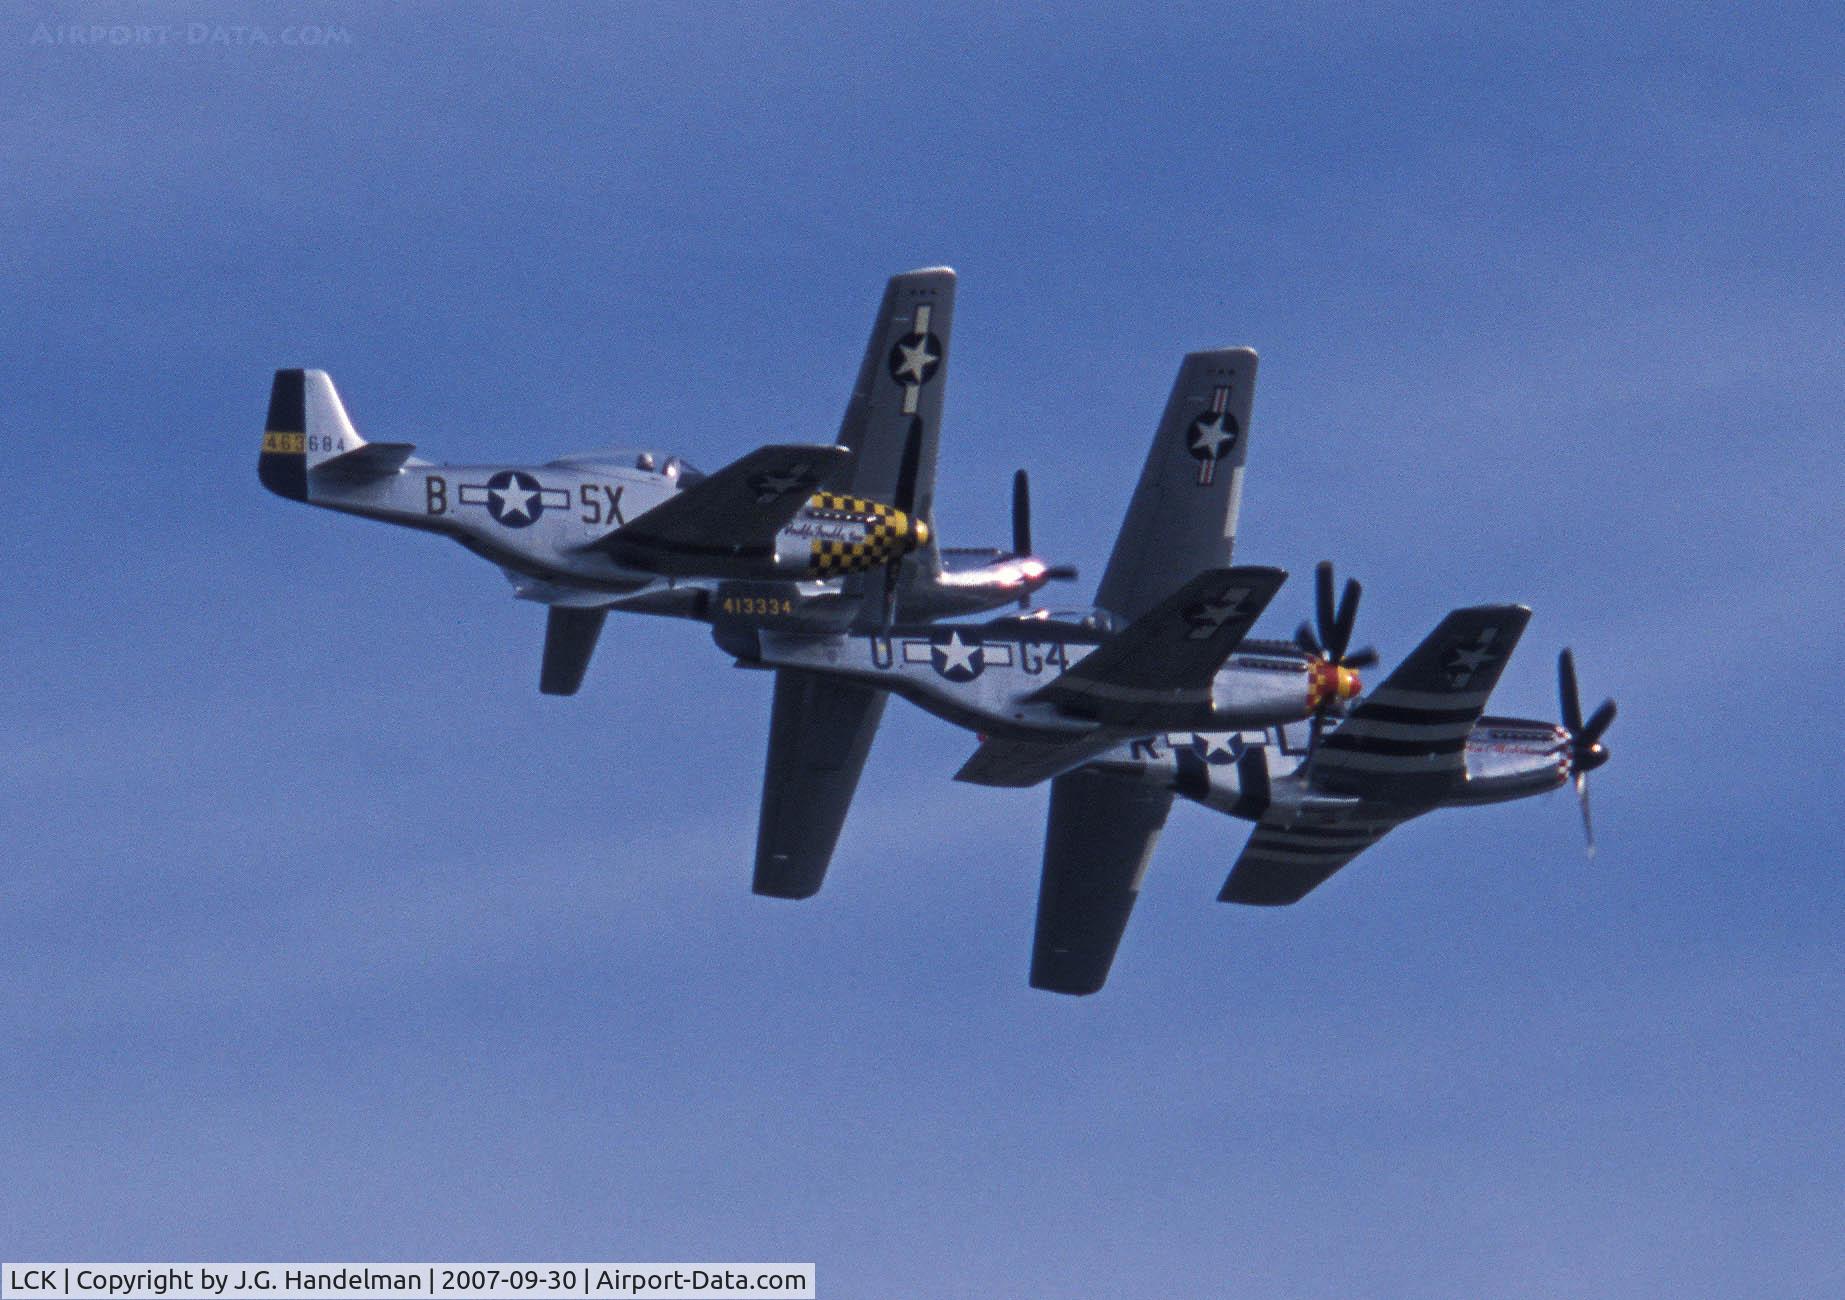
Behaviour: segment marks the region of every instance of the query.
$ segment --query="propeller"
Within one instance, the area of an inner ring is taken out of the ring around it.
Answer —
[[[920,462],[922,429],[920,421],[913,421],[903,448],[892,505],[907,516],[914,518],[915,501]],[[894,621],[895,603],[904,554],[900,551],[885,565],[882,602],[882,623],[887,629]]]
[[[1308,655],[1335,669],[1355,670],[1372,666],[1378,662],[1378,652],[1370,646],[1348,653],[1362,590],[1361,584],[1356,579],[1348,579],[1336,604],[1334,598],[1334,570],[1331,561],[1322,561],[1316,567],[1316,623],[1302,622],[1295,635],[1295,643]],[[1339,700],[1335,691],[1322,699],[1310,720],[1309,757],[1317,750],[1326,717]]]
[[[1303,621],[1295,635],[1295,642],[1305,653],[1340,667],[1356,669],[1372,666],[1378,662],[1378,654],[1374,647],[1367,646],[1348,655],[1347,651],[1353,630],[1362,587],[1356,579],[1348,579],[1336,607],[1334,601],[1334,573],[1331,561],[1322,561],[1316,567],[1316,607],[1317,625]]]
[[[1031,513],[1029,479],[1025,469],[1015,471],[1012,493],[1012,554],[1019,559],[1034,558],[1031,535]],[[1038,576],[1045,581],[1074,580],[1078,575],[1074,565],[1047,566]],[[1028,588],[1019,595],[1018,604],[1021,609],[1029,607],[1033,589]]]
[[[1588,857],[1594,858],[1595,844],[1587,780],[1588,773],[1608,761],[1610,753],[1599,740],[1616,716],[1617,708],[1614,699],[1606,699],[1585,722],[1582,714],[1573,653],[1566,647],[1560,654],[1558,662],[1560,699],[1564,727],[1569,736],[1568,768],[1581,806]]]

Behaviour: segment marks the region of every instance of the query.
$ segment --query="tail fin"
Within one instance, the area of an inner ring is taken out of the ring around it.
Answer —
[[[368,443],[354,429],[328,373],[320,370],[284,369],[275,373],[259,464],[259,479],[272,491],[291,500],[307,501],[309,471],[323,471],[327,477],[345,481],[361,481],[396,472],[415,448],[410,444]]]

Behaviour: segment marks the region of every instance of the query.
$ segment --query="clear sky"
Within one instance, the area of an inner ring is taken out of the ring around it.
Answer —
[[[9,4],[0,23],[0,445],[7,493],[0,696],[0,1252],[5,1258],[814,1259],[824,1295],[1652,1296],[1845,1294],[1845,1050],[1836,628],[1841,607],[1845,42],[1835,6],[1225,6],[669,4],[132,7]],[[1033,469],[1039,547],[1096,579],[1181,352],[1248,343],[1263,354],[1239,557],[1291,569],[1271,630],[1307,612],[1312,562],[1330,556],[1369,584],[1359,634],[1394,660],[1452,604],[1518,598],[1536,613],[1494,706],[1554,717],[1554,650],[1575,646],[1588,698],[1622,701],[1596,791],[1602,854],[1588,865],[1567,797],[1430,818],[1402,831],[1296,908],[1257,912],[1212,901],[1247,827],[1191,805],[1176,808],[1107,990],[1080,1002],[1026,988],[1045,795],[952,785],[968,737],[893,705],[823,894],[796,905],[748,893],[768,682],[732,668],[696,624],[612,621],[580,697],[537,695],[542,613],[461,548],[276,500],[253,472],[271,370],[330,369],[361,431],[450,459],[537,459],[613,442],[666,445],[711,468],[764,441],[832,437],[885,276],[939,262],[962,273],[936,520],[950,545],[1000,542],[1011,469]],[[75,45],[67,29],[127,20],[170,27],[166,44]],[[196,42],[194,24],[260,26],[270,44]],[[338,27],[334,45],[284,44],[303,23]]]

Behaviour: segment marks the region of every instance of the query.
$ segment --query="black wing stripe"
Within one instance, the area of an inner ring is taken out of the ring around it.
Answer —
[[[1388,833],[1399,822],[1369,818],[1312,826],[1291,826],[1260,822],[1218,894],[1219,901],[1269,906],[1286,905],[1297,901]]]

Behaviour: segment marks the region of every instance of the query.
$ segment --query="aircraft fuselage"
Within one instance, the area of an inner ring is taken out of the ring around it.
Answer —
[[[989,623],[900,628],[874,634],[818,636],[761,631],[759,659],[766,666],[804,668],[858,681],[901,696],[943,719],[985,735],[1019,739],[1073,738],[1093,733],[1099,724],[1034,697],[1038,691],[1098,649],[1098,639],[1074,638],[1054,626],[1034,626],[1034,620],[1004,619]],[[1200,710],[1199,726],[1258,727],[1309,716],[1310,662],[1304,654],[1277,651],[1233,655],[1213,680],[1209,711]]]
[[[1549,722],[1488,716],[1478,720],[1464,742],[1465,771],[1435,801],[1409,805],[1326,794],[1311,790],[1306,779],[1308,729],[1302,724],[1238,730],[1166,732],[1125,743],[1098,756],[1089,766],[1097,772],[1170,790],[1222,813],[1253,821],[1285,811],[1287,821],[1323,817],[1345,820],[1379,814],[1398,821],[1439,807],[1479,805],[1509,801],[1555,790],[1569,780],[1569,734],[1562,728]]]

